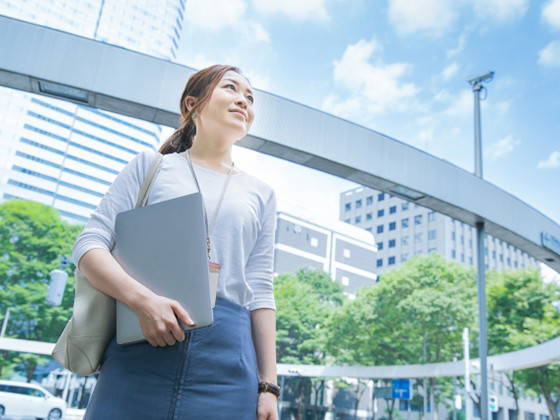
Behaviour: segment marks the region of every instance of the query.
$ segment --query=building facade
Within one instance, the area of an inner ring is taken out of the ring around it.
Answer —
[[[375,263],[375,272],[379,275],[388,270],[395,269],[415,255],[424,255],[430,252],[439,252],[449,261],[460,263],[467,267],[475,267],[477,263],[476,244],[476,229],[464,223],[393,195],[365,187],[361,187],[340,193],[340,220],[375,234],[378,252]],[[524,252],[486,233],[485,242],[485,260],[486,268],[499,270],[526,267],[539,266],[538,261]]]
[[[128,162],[142,150],[148,148],[156,150],[162,140],[162,127],[151,123],[61,100],[0,87],[0,201],[15,198],[29,199],[54,207],[64,219],[74,223],[85,223],[104,195],[116,176]],[[149,2],[145,0],[0,0],[0,14],[10,17],[108,43],[170,61],[175,59],[183,23],[186,0],[169,0],[158,2]]]
[[[293,273],[298,269],[304,267],[311,267],[324,270],[330,274],[334,280],[344,286],[345,292],[352,298],[361,286],[375,284],[377,277],[374,268],[375,256],[377,249],[373,235],[361,229],[336,220],[330,220],[310,214],[299,208],[284,205],[277,211],[277,227],[275,241],[275,275],[286,273]]]

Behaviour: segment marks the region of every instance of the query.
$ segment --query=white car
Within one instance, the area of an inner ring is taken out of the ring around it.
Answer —
[[[63,418],[65,414],[67,405],[65,401],[56,397],[39,385],[5,380],[0,380],[0,417],[10,418],[32,418],[54,420],[58,420]]]

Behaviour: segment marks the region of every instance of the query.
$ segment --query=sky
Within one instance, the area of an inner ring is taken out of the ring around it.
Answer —
[[[446,160],[468,171],[474,171],[473,95],[466,78],[491,70],[495,72],[495,78],[487,85],[487,98],[482,104],[483,172],[486,180],[526,202],[560,224],[560,0],[332,0],[189,0],[186,5],[185,22],[177,62],[198,69],[214,64],[239,65],[254,87],[317,109],[379,132]],[[298,165],[237,147],[233,151],[236,165],[269,183],[276,190],[280,204],[288,203],[328,217],[338,219],[340,193],[359,185]],[[258,102],[255,107],[258,119]]]

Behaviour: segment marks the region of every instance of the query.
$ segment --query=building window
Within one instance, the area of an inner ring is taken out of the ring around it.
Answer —
[[[499,395],[503,395],[503,385],[501,384],[499,384]]]
[[[310,242],[311,246],[316,247],[318,246],[318,239],[314,237],[312,237]]]
[[[401,245],[408,245],[408,242],[409,236],[403,236],[401,239]]]
[[[451,250],[451,254],[452,258],[456,258],[456,254],[455,250]]]
[[[396,229],[396,222],[393,222],[389,223],[389,231],[392,231]]]
[[[377,267],[382,267],[383,261],[383,259],[377,259]]]
[[[389,257],[388,260],[388,265],[394,265],[395,263],[395,257],[393,256],[391,257]]]
[[[518,263],[516,260],[514,263],[514,267],[517,268],[518,267]]]
[[[435,212],[432,211],[428,213],[428,222],[432,222],[435,221]]]
[[[401,257],[401,261],[404,262],[408,261],[408,255],[410,254],[406,253],[404,254],[402,254]]]
[[[345,206],[345,210],[346,212],[351,210],[351,203],[346,203]]]
[[[436,230],[432,230],[428,231],[428,240],[431,240],[436,239]]]
[[[525,420],[535,420],[535,414],[533,413],[525,411],[524,416]]]
[[[366,198],[366,205],[371,205],[373,202],[373,196],[370,196]]]
[[[372,233],[372,228],[370,227],[368,228],[366,228],[366,230]]]
[[[377,244],[378,250],[383,250],[383,242],[378,242]]]
[[[381,217],[384,216],[384,210],[382,209],[380,210],[378,210],[377,215],[377,217]]]
[[[463,252],[461,255],[461,262],[465,262],[465,256]]]
[[[454,242],[455,240],[456,236],[455,238],[455,232],[451,232],[451,238]]]
[[[397,209],[397,207],[395,206],[391,206],[389,209],[389,213],[391,214],[396,213]]]
[[[488,249],[489,248],[485,247],[485,255],[488,256]]]
[[[414,221],[415,219],[415,225],[420,225],[422,222],[422,215],[419,215],[415,216]]]
[[[351,219],[345,219],[346,224],[347,223],[351,223]],[[289,226],[288,229],[289,231]]]
[[[414,235],[414,243],[418,243],[422,242],[422,233],[419,233]]]
[[[472,249],[473,247],[473,243],[472,239],[469,239],[469,248]]]
[[[396,246],[396,240],[394,239],[390,240],[389,241],[389,248],[392,248]]]
[[[350,258],[351,254],[351,251],[348,249],[344,249],[343,254],[345,258]]]
[[[345,276],[343,276],[342,279],[342,283],[344,286],[348,286],[349,284],[349,278]]]
[[[384,193],[380,193],[379,195],[378,193],[378,201],[383,201],[385,197],[385,194]]]
[[[507,250],[508,248],[509,250],[509,246],[510,246],[508,242],[506,245]]]
[[[356,205],[355,208],[358,209],[362,207],[362,201],[361,199],[356,201]]]
[[[471,257],[469,257],[469,263],[472,267],[473,263],[473,258]]]
[[[366,220],[371,220],[372,218],[372,213],[370,212],[371,213],[367,213],[366,216]]]
[[[379,233],[383,233],[384,229],[383,225],[378,225],[377,227],[377,231],[378,235]]]
[[[495,259],[496,259],[496,251],[492,251],[492,258]]]
[[[464,237],[462,234],[460,237],[460,244],[463,245],[464,243]]]
[[[361,216],[356,216],[355,219],[355,223],[360,223],[361,221]]]
[[[428,253],[436,252],[437,250],[437,248],[430,248],[429,250],[428,248]]]
[[[404,211],[408,210],[409,206],[409,202],[405,202],[403,203],[402,204],[402,208],[401,206],[402,211]]]
[[[511,260],[509,256],[507,259],[507,262],[508,266],[511,266]]]

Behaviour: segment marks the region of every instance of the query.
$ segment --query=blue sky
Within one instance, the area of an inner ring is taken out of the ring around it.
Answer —
[[[560,220],[560,0],[533,1],[515,0],[188,0],[186,8],[186,21],[177,62],[199,69],[217,63],[237,65],[243,69],[255,87],[324,111],[380,132],[472,171],[474,166],[473,135],[473,97],[466,78],[490,70],[497,75],[487,86],[488,98],[482,105],[484,160],[484,178],[525,201],[559,223]],[[338,194],[357,184],[236,147],[234,158],[237,165],[270,183],[284,202],[291,202],[328,217],[338,218]]]

